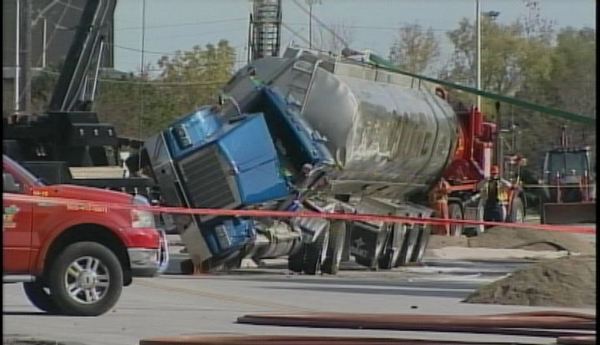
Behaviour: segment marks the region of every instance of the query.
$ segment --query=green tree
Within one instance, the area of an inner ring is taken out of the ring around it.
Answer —
[[[143,138],[154,133],[163,128],[175,118],[191,112],[201,105],[214,103],[219,90],[232,75],[235,61],[235,51],[226,40],[220,40],[217,45],[208,44],[203,48],[197,45],[189,51],[178,51],[173,57],[164,56],[158,60],[158,76],[153,78],[148,75],[140,76],[131,75],[115,80],[106,80],[101,83],[96,104],[96,109],[102,119],[115,125],[119,135]],[[148,66],[147,71],[152,69]]]
[[[397,36],[390,49],[389,57],[390,61],[403,70],[414,73],[422,73],[428,68],[435,58],[439,57],[439,43],[435,37],[431,27],[426,30],[418,24],[411,24],[401,27],[398,31]]]

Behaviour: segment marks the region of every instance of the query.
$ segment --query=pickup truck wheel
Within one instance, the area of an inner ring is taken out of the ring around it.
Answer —
[[[123,283],[123,272],[120,262],[112,251],[100,244],[93,242],[80,242],[69,245],[56,259],[51,265],[49,273],[49,285],[51,293],[57,306],[63,314],[82,316],[96,316],[106,312],[115,305],[121,294]]]
[[[24,290],[27,297],[32,304],[39,309],[48,313],[55,314],[58,310],[48,288],[39,282],[28,282],[23,284]]]

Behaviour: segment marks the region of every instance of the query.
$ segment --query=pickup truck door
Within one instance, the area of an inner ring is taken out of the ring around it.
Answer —
[[[33,204],[28,202],[14,200],[11,196],[23,194],[26,189],[23,181],[19,181],[17,176],[5,170],[3,172],[3,274],[29,274],[31,252]]]

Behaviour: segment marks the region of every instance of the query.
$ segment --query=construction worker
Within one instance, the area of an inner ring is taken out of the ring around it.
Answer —
[[[430,192],[429,196],[430,206],[434,209],[436,217],[444,219],[449,219],[448,204],[448,197],[450,186],[448,182],[445,179],[441,178],[439,182],[434,186]],[[451,224],[447,223],[443,225],[436,225],[432,226],[433,233],[437,235],[443,235],[450,236],[450,225]]]
[[[489,221],[502,222],[506,221],[507,215],[508,197],[511,184],[499,176],[499,169],[497,165],[491,166],[490,177],[482,181],[478,187],[481,195],[480,203],[482,203],[484,208],[484,220]]]

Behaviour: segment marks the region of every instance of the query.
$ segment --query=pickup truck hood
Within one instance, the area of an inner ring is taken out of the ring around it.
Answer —
[[[35,187],[33,191],[35,195],[39,193],[44,196],[66,198],[90,201],[101,202],[124,204],[131,204],[133,198],[130,194],[97,188],[71,185],[49,185],[51,186]]]

